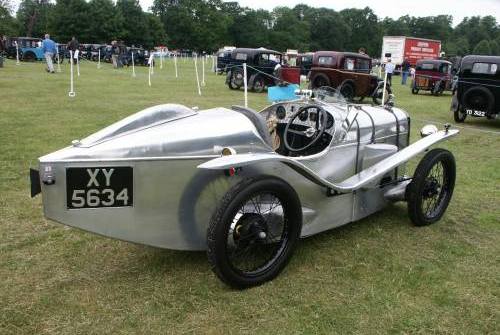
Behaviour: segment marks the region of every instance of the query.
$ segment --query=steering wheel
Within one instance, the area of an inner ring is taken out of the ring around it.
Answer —
[[[298,109],[296,113],[292,115],[285,128],[283,136],[286,149],[292,152],[298,152],[303,151],[307,149],[316,143],[321,137],[326,130],[327,120],[327,112],[321,107],[312,104],[308,104]],[[296,130],[290,128],[296,118],[304,112],[314,107],[317,111],[316,123],[314,127],[310,127],[303,131]],[[302,147],[296,148],[291,146],[288,141],[288,134],[290,133],[297,135],[306,136],[304,137],[310,138],[310,142],[306,145]]]

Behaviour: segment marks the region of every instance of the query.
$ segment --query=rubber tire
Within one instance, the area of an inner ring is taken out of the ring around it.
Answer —
[[[267,176],[261,176],[261,177],[249,178],[243,180],[231,188],[225,195],[220,202],[210,221],[207,233],[207,254],[209,263],[213,272],[225,283],[233,288],[242,289],[254,286],[260,285],[275,278],[283,269],[290,259],[300,237],[302,226],[302,211],[300,201],[296,192],[289,184],[282,180],[275,177]],[[280,196],[280,200],[287,202],[286,209],[289,220],[290,227],[290,236],[288,244],[282,254],[268,270],[258,276],[253,277],[245,276],[234,271],[228,262],[225,251],[226,247],[226,233],[231,222],[233,212],[238,209],[242,201],[247,200],[249,196],[255,193],[268,190],[276,193]]]
[[[236,69],[232,71],[231,72],[228,84],[229,88],[233,90],[237,90],[241,88],[243,86],[236,85],[238,84],[233,84],[233,77],[235,77],[239,74],[241,73],[241,76],[243,76],[243,71],[241,70]]]
[[[32,62],[36,61],[36,56],[33,52],[29,51],[22,55],[22,60],[28,62]]]
[[[372,96],[372,100],[375,105],[381,105],[382,101],[382,97],[378,98],[377,93],[379,88],[382,90],[383,90],[383,86],[380,87],[377,86],[373,95]],[[387,84],[386,87],[386,95],[385,95],[387,102],[389,98],[390,93],[391,95],[392,93],[392,89],[391,91],[390,85]],[[385,101],[384,104],[385,106]]]
[[[466,113],[462,112],[462,109],[458,101],[457,94],[456,90],[452,96],[452,100],[450,108],[453,113],[453,115],[455,122],[459,123],[463,123],[468,115]]]
[[[417,95],[419,93],[419,89],[413,88],[412,88],[411,92],[413,93],[411,94]]]
[[[341,85],[339,90],[343,97],[348,101],[353,101],[353,100],[355,96],[355,90],[354,86],[350,83],[346,83]]]
[[[480,86],[475,86],[470,88],[463,93],[462,101],[462,105],[466,108],[471,108],[467,103],[471,96],[475,94],[481,94],[487,99],[488,103],[486,108],[485,109],[487,115],[488,113],[492,111],[495,104],[495,99],[493,95],[490,90],[484,87]]]
[[[261,76],[257,76],[256,78],[255,76],[254,82],[252,88],[253,91],[257,93],[261,93],[264,91],[265,87],[265,82],[263,77]],[[258,82],[260,82],[262,85],[258,87],[256,84]]]
[[[314,89],[326,86],[330,87],[331,85],[329,78],[325,75],[321,73],[320,73],[316,75],[312,81],[311,79],[311,88]]]
[[[439,221],[446,210],[448,206],[452,196],[454,188],[456,175],[456,164],[453,154],[448,150],[437,148],[429,151],[422,159],[419,163],[416,169],[412,180],[408,186],[406,192],[406,197],[408,205],[408,214],[412,223],[416,226],[425,226]],[[449,177],[448,193],[442,201],[444,202],[439,213],[432,218],[428,218],[422,213],[421,208],[422,193],[425,185],[425,179],[432,168],[437,162],[442,162],[444,169],[448,171],[444,173]]]

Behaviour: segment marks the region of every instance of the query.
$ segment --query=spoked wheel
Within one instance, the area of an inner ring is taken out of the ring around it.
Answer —
[[[236,185],[225,195],[212,218],[207,232],[208,258],[213,270],[222,281],[231,286],[239,289],[259,285],[276,277],[288,262],[300,236],[302,221],[302,216],[300,202],[297,195],[291,186],[279,179],[273,177],[248,178]]]
[[[237,89],[238,89],[244,85],[243,72],[240,70],[235,70],[231,72],[231,74],[229,82],[229,88],[234,90]]]
[[[456,169],[454,156],[449,151],[442,149],[433,149],[425,155],[417,167],[412,181],[409,185],[407,191],[408,210],[411,221],[418,226],[422,226],[431,224],[439,220],[446,210],[451,199],[455,185]]]
[[[254,92],[259,93],[263,92],[265,88],[265,85],[264,78],[261,77],[261,76],[257,76],[254,81],[253,88],[252,88]]]

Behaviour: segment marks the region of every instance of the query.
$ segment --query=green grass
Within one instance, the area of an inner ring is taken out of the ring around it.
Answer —
[[[224,78],[208,72],[202,97],[197,95],[192,63],[180,60],[179,79],[174,78],[173,63],[167,63],[162,71],[156,67],[150,88],[147,83],[147,68],[137,68],[137,78],[131,78],[129,69],[114,70],[106,63],[99,71],[93,63],[82,63],[80,77],[75,79],[76,99],[68,98],[69,81],[68,64],[63,65],[62,73],[46,74],[41,63],[16,65],[10,60],[0,72],[0,334],[34,334],[197,333],[220,334],[240,333],[279,334],[492,334],[500,332],[500,173],[500,135],[473,130],[500,131],[499,123],[480,119],[467,120],[460,135],[443,145],[456,155],[458,174],[454,197],[444,218],[433,226],[418,228],[411,226],[404,204],[397,204],[364,220],[303,240],[289,265],[277,279],[263,286],[243,291],[234,291],[223,285],[211,272],[204,253],[163,250],[112,240],[50,222],[43,218],[40,198],[29,199],[28,167],[36,165],[37,157],[60,148],[130,114],[152,105],[173,102],[202,108],[243,104],[243,94],[224,87]],[[396,104],[409,112],[412,118],[412,140],[416,140],[423,120],[454,123],[449,108],[450,96],[411,95],[409,88],[395,84]],[[266,105],[265,94],[249,94],[250,106],[258,109]]]

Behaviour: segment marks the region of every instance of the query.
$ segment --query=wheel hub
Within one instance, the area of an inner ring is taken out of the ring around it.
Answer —
[[[441,190],[441,186],[438,182],[434,177],[427,179],[426,184],[424,188],[423,193],[424,198],[429,198],[439,194],[440,190]]]
[[[253,242],[261,240],[265,240],[267,237],[267,225],[265,220],[262,215],[255,213],[244,213],[241,217],[236,224],[233,234],[234,241],[242,240],[244,239],[250,242]]]

